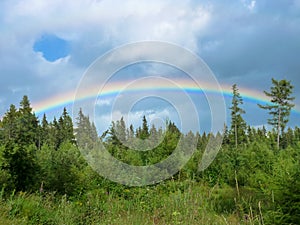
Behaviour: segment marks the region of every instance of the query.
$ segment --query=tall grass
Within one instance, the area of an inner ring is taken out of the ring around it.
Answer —
[[[30,194],[22,192],[18,193],[13,193],[5,199],[1,199],[0,210],[0,224],[71,224],[167,224],[242,224],[243,220],[238,215],[235,207],[234,196],[234,189],[230,189],[231,193],[222,205],[220,199],[225,197],[225,192],[222,192],[223,188],[217,187],[211,189],[204,185],[190,181],[175,182],[173,181],[167,181],[160,185],[141,188],[125,188],[120,192],[113,192],[108,193],[104,190],[100,189],[96,189],[76,197],[60,196],[53,193],[38,193]],[[229,188],[226,188],[226,193],[228,193]]]

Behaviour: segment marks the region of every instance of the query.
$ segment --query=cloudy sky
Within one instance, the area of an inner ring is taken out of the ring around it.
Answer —
[[[40,104],[55,96],[65,96],[67,92],[74,94],[87,68],[99,57],[110,50],[125,44],[150,40],[170,42],[188,49],[203,59],[213,72],[221,86],[230,86],[236,82],[243,96],[243,90],[252,90],[259,93],[270,89],[271,78],[290,80],[295,87],[294,92],[296,107],[299,112],[300,106],[300,36],[300,0],[225,0],[181,1],[95,0],[49,0],[1,0],[0,5],[0,72],[1,76],[0,89],[0,115],[4,115],[10,104],[18,105],[23,95],[28,95],[33,106]],[[135,124],[145,113],[152,122],[163,124],[162,120],[167,117],[179,122],[181,116],[171,104],[159,98],[153,98],[134,105],[130,112],[130,121]],[[134,73],[141,77],[162,74],[170,79],[181,76],[181,71],[158,65],[144,65],[126,69],[115,75],[115,81],[127,78],[136,79]],[[97,115],[95,119],[101,132],[110,122],[112,113],[115,118],[125,115],[120,104],[118,110],[111,112],[112,95],[97,101]],[[268,117],[267,113],[257,107],[256,102],[245,99],[244,106],[247,112],[244,117],[248,123],[254,126],[265,124]],[[290,126],[300,125],[300,113],[292,112]],[[62,105],[45,112],[50,117],[59,116],[62,110]],[[209,111],[200,113],[204,128],[209,127]],[[230,99],[225,96],[227,109],[230,105]],[[70,110],[72,105],[66,105]],[[41,118],[41,111],[37,114]]]

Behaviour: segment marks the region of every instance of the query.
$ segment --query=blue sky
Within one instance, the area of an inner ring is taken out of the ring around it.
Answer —
[[[45,59],[50,62],[53,62],[61,58],[67,57],[70,53],[70,49],[69,42],[66,40],[60,38],[53,34],[43,34],[40,38],[36,40],[33,46],[33,50],[36,52],[40,52]]]
[[[185,47],[200,56],[212,70],[220,84],[230,85],[237,83],[241,90],[246,89],[251,89],[259,91],[269,90],[271,83],[271,78],[291,80],[294,87],[295,103],[300,106],[300,67],[299,59],[300,47],[300,0],[230,0],[220,1],[214,0],[192,1],[146,1],[130,0],[126,1],[116,0],[110,1],[106,0],[50,1],[29,0],[25,1],[17,0],[13,1],[3,0],[0,4],[0,72],[1,76],[0,89],[0,115],[4,114],[11,103],[18,105],[23,95],[27,94],[33,103],[41,101],[57,94],[75,91],[85,71],[92,62],[106,52],[118,46],[137,41],[151,40],[166,41]],[[268,117],[267,113],[257,108],[255,102],[245,102],[244,107],[248,113],[244,116],[248,123],[254,126],[265,124]],[[145,112],[153,112],[157,115],[172,117],[176,120],[176,113],[166,105],[161,104],[158,108],[154,103],[152,109],[145,108]],[[99,112],[97,119],[105,127],[110,123],[108,99],[103,107],[108,107]],[[170,77],[179,75],[173,71],[158,67],[151,67],[153,74],[166,74]],[[136,67],[133,71],[125,71],[122,76],[128,76],[129,80],[134,72],[140,76],[149,72],[149,68],[144,66],[144,70]],[[143,113],[142,103],[134,109],[136,117],[131,120],[137,122]],[[300,125],[300,115],[292,114],[290,126]],[[45,113],[52,117],[60,114],[63,109],[59,108]],[[209,121],[209,115],[203,114],[202,120]],[[149,102],[144,102],[145,106],[150,106]],[[123,115],[120,110],[115,115]],[[225,100],[229,107],[230,99]]]

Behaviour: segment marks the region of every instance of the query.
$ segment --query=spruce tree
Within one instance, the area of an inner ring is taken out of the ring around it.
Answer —
[[[3,150],[0,157],[3,161],[0,169],[7,171],[10,175],[13,183],[16,190],[26,190],[33,185],[33,181],[35,176],[38,169],[36,165],[35,156],[38,133],[38,122],[37,118],[32,111],[28,97],[25,95],[20,103],[20,108],[17,112],[15,105],[11,105],[9,111],[5,115],[2,122],[2,126],[3,128],[5,141]]]
[[[300,128],[296,126],[294,130],[294,136],[296,137],[294,137],[296,142],[299,141],[300,143]]]
[[[129,140],[132,140],[134,137],[134,128],[132,124],[129,126],[128,132],[127,130],[128,135],[127,135]]]
[[[149,132],[150,133],[151,141],[153,141],[155,144],[157,142],[159,138],[157,130],[154,124],[153,123]]]
[[[121,143],[124,143],[126,140],[126,125],[124,120],[122,116],[120,120],[121,121],[116,121],[116,125],[115,129],[117,137]]]
[[[53,148],[57,150],[59,148],[60,142],[58,135],[59,137],[59,126],[56,118],[55,116],[51,124],[50,125],[51,129],[50,130],[50,142],[51,144],[49,145],[53,146]]]
[[[292,102],[295,98],[290,96],[292,95],[293,90],[293,86],[292,86],[290,81],[285,80],[281,80],[279,81],[272,78],[272,82],[273,86],[271,88],[270,92],[264,91],[265,95],[271,98],[271,104],[267,104],[265,105],[257,104],[260,108],[268,110],[270,115],[272,116],[269,120],[268,118],[268,123],[274,127],[276,132],[277,138],[277,147],[279,150],[280,142],[280,137],[283,133],[287,123],[288,123],[289,119],[290,112],[294,105]]]
[[[40,148],[43,144],[47,143],[49,144],[50,127],[50,126],[47,120],[46,114],[44,112],[43,117],[41,124],[39,128],[39,150]]]
[[[62,118],[61,116],[63,122],[62,125],[63,131],[64,141],[67,141],[71,143],[75,143],[75,138],[74,134],[72,118],[69,115],[65,107],[63,110]]]
[[[147,139],[149,136],[149,129],[147,121],[145,116],[144,114],[142,121],[142,127],[140,135],[141,140],[142,139]]]
[[[28,97],[25,95],[20,103],[19,116],[19,118],[17,124],[17,138],[16,142],[21,145],[39,144],[38,143],[38,120],[34,113],[32,111]]]
[[[82,111],[82,109],[80,109],[78,115],[78,116],[76,119],[77,128],[75,130],[76,135],[75,133],[76,140],[78,147],[83,148],[89,148],[89,149],[93,147],[97,141],[98,137],[96,128],[94,123],[91,123],[88,116],[85,116]]]
[[[1,124],[1,128],[3,135],[3,141],[14,140],[17,138],[17,123],[19,115],[19,113],[16,108],[14,104],[10,105],[10,109],[7,111],[2,120]]]
[[[242,116],[245,112],[245,111],[239,106],[243,104],[243,100],[240,94],[236,84],[235,83],[232,87],[232,93],[233,95],[232,100],[232,104],[230,108],[231,112],[231,126],[230,133],[233,139],[234,139],[235,146],[237,149],[238,144],[239,144],[244,141],[245,137],[246,124]]]

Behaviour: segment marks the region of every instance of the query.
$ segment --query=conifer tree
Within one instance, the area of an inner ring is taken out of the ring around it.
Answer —
[[[94,123],[91,123],[88,116],[85,116],[82,111],[82,109],[80,109],[78,115],[76,125],[77,123],[77,127],[75,130],[76,135],[75,136],[78,147],[83,148],[89,148],[89,149],[93,147],[97,141],[98,137],[96,128]]]
[[[63,110],[63,112],[58,121],[54,117],[52,128],[52,135],[54,135],[54,139],[53,139],[55,143],[54,142],[55,149],[59,149],[59,146],[64,142],[69,142],[73,144],[75,144],[75,137],[73,128],[73,124],[72,120],[67,111],[65,107]]]
[[[149,132],[151,138],[151,142],[152,141],[156,143],[157,142],[159,138],[157,130],[154,124],[153,123]]]
[[[296,126],[294,130],[295,141],[300,141],[300,128]]]
[[[136,129],[136,133],[135,131],[136,135],[136,137],[139,138],[141,138],[142,130],[140,126]]]
[[[33,180],[37,170],[35,160],[35,155],[37,140],[38,132],[38,121],[36,117],[32,111],[28,97],[25,95],[20,103],[20,108],[17,112],[15,105],[10,105],[10,110],[6,113],[3,119],[2,124],[4,131],[5,142],[4,145],[4,149],[1,153],[0,159],[1,157],[3,161],[0,169],[10,172],[9,173],[15,186],[16,190],[25,190],[33,184]]]
[[[245,136],[246,124],[242,116],[245,112],[245,111],[239,106],[243,104],[243,100],[240,94],[236,84],[235,83],[232,87],[233,95],[232,100],[232,104],[230,108],[231,112],[231,126],[230,133],[231,135],[234,140],[235,145],[236,149],[239,143],[240,144],[243,140],[244,142]]]
[[[132,124],[129,126],[128,132],[127,130],[128,135],[127,135],[129,140],[132,140],[134,137],[134,128]]]
[[[116,125],[115,129],[117,137],[121,143],[124,143],[126,140],[126,125],[124,120],[122,116],[120,120],[121,121],[116,121]]]
[[[60,139],[58,138],[59,134],[59,125],[55,116],[51,124],[50,125],[51,129],[50,130],[50,140],[51,146],[53,146],[56,151],[59,147],[60,143]]]
[[[10,109],[7,111],[2,120],[1,125],[1,129],[3,133],[3,141],[14,140],[16,139],[17,135],[17,123],[19,115],[19,114],[14,104],[10,105]]]
[[[149,136],[149,129],[147,121],[145,116],[144,114],[142,121],[142,127],[140,135],[141,140],[142,139],[147,139]]]
[[[44,112],[41,124],[39,128],[39,150],[40,148],[44,143],[48,143],[49,144],[50,127],[50,126],[47,120],[46,114]]]
[[[265,95],[271,98],[271,104],[267,104],[265,105],[257,104],[260,108],[268,110],[270,115],[272,116],[269,120],[268,118],[268,123],[274,127],[276,132],[277,138],[277,147],[279,150],[280,142],[280,137],[283,133],[287,123],[288,123],[289,119],[290,112],[294,105],[292,102],[295,98],[290,96],[292,95],[293,90],[293,86],[292,86],[290,81],[285,80],[281,80],[279,81],[272,78],[272,85],[270,92],[264,91]]]
[[[75,143],[75,139],[73,127],[73,123],[72,120],[67,111],[64,107],[62,115],[59,120],[60,134],[62,137],[62,141],[66,141],[71,143]]]
[[[34,113],[32,111],[28,97],[25,95],[20,103],[19,116],[19,118],[17,124],[17,138],[16,142],[21,145],[25,145],[36,144],[37,146],[38,138],[38,120]]]

